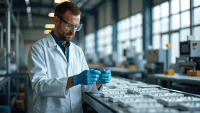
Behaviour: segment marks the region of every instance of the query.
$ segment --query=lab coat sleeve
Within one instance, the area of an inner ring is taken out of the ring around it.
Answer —
[[[102,91],[103,87],[103,85],[101,85],[101,86],[98,90],[96,84],[92,84],[94,85],[82,85],[82,91],[85,92],[98,93],[100,93]],[[85,70],[89,70],[89,68],[83,53],[82,52],[83,57],[82,62],[82,71]]]
[[[28,68],[29,76],[32,88],[35,92],[37,95],[42,96],[50,97],[65,98],[68,96],[69,92],[70,91],[66,90],[66,86],[68,78],[67,77],[59,78],[48,78],[47,74],[47,68],[45,59],[44,54],[45,54],[43,48],[39,44],[35,43],[30,49],[29,51],[28,58]]]

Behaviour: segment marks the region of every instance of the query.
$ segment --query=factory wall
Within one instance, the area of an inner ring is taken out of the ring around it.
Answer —
[[[133,15],[143,11],[143,0],[132,0],[132,4],[131,8],[132,6],[132,10],[131,14]],[[159,0],[159,1],[160,1],[161,0]]]
[[[94,16],[88,16],[86,19],[86,25],[87,29],[86,30],[86,34],[88,34],[92,32],[94,32]]]
[[[38,29],[26,29],[28,30],[23,30],[24,34],[24,40],[27,41],[36,41],[41,39],[47,36],[47,35],[44,34],[44,30],[40,29],[36,30]]]
[[[166,1],[170,1],[168,0],[154,0],[153,3],[154,7],[156,5],[158,5]]]
[[[103,5],[99,7],[97,11],[98,11],[98,29],[100,29],[104,27],[106,25],[104,25],[106,18],[105,19],[105,14],[104,10],[106,9],[104,9],[105,7],[104,3]]]

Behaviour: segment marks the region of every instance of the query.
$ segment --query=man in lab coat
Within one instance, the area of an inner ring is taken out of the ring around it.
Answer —
[[[80,30],[82,26],[80,22],[80,17],[81,13],[78,7],[74,4],[70,2],[64,2],[57,5],[55,9],[54,20],[55,27],[53,31],[49,33],[47,37],[40,40],[33,44],[29,51],[28,60],[28,70],[32,88],[33,90],[33,104],[32,108],[34,113],[82,113],[81,95],[81,91],[86,92],[90,92],[97,93],[102,90],[103,87],[102,84],[109,83],[111,79],[111,74],[110,70],[101,69],[100,71],[98,70],[89,69],[83,53],[82,49],[77,46],[71,42],[71,40],[75,34],[75,32]]]

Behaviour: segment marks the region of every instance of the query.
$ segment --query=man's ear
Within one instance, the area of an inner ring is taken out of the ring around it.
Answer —
[[[54,16],[54,24],[59,24],[59,20],[60,21],[58,17],[56,16]]]

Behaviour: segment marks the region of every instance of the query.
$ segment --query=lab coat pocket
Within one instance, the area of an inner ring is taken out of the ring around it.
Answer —
[[[82,72],[81,67],[82,66],[76,65],[76,74],[80,74]]]

